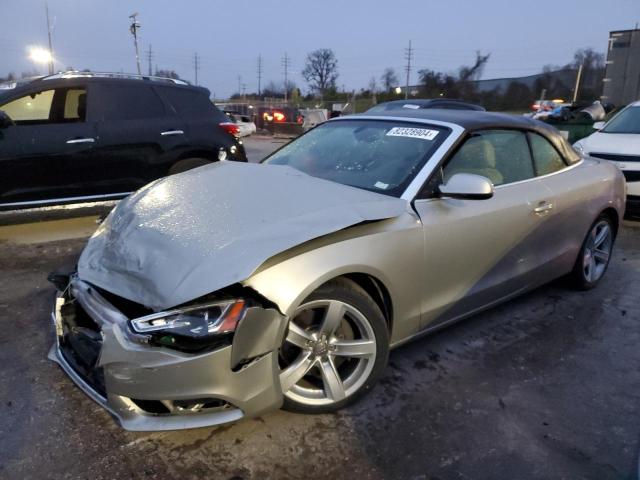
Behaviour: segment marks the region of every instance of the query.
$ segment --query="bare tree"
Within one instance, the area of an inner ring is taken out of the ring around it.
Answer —
[[[387,67],[381,76],[381,81],[383,85],[386,92],[390,91],[393,88],[398,85],[399,81],[395,71],[393,68]]]
[[[318,49],[308,54],[305,62],[305,66],[302,72],[302,75],[312,89],[318,91],[322,96],[330,88],[335,86],[338,75],[337,67],[338,63],[333,51],[330,49]]]

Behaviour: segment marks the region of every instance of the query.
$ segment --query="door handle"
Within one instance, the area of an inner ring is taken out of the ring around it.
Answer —
[[[535,209],[533,210],[535,214],[539,215],[543,215],[547,213],[553,209],[554,207],[553,203],[550,203],[545,201],[541,201]]]
[[[66,141],[67,144],[78,144],[91,143],[95,143],[95,139],[94,138],[90,138],[86,137],[88,138],[81,138],[71,139]]]
[[[169,131],[165,131],[161,132],[161,135],[164,136],[183,135],[185,131],[181,130],[167,130]]]

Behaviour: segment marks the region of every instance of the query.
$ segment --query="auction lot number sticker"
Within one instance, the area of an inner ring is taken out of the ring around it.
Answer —
[[[436,137],[439,132],[435,130],[419,128],[401,127],[394,127],[387,132],[386,136],[390,136],[412,138],[417,138],[427,140],[432,140]]]

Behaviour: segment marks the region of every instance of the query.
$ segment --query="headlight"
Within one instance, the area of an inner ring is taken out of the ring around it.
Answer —
[[[188,351],[200,350],[208,345],[217,345],[221,339],[228,338],[228,334],[234,332],[238,323],[244,315],[246,310],[245,300],[230,300],[230,301],[211,303],[163,312],[146,316],[131,320],[130,324],[133,331],[137,333],[150,335],[153,343]]]

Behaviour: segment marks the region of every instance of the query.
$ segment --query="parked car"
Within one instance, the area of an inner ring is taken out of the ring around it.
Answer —
[[[441,109],[464,110],[485,111],[484,107],[478,105],[455,99],[441,98],[435,99],[419,99],[397,100],[381,103],[374,106],[367,110],[366,113],[370,114],[400,109]]]
[[[237,137],[242,138],[250,135],[256,132],[256,126],[255,124],[248,115],[243,115],[237,112],[229,111],[225,110],[224,112],[227,116],[231,122],[235,123],[238,127],[238,132]]]
[[[247,161],[243,147],[231,134],[236,127],[209,100],[209,91],[179,80],[111,74],[68,72],[34,80],[10,90],[3,90],[0,97],[0,209],[23,208],[66,202],[121,198],[153,180],[225,158],[232,160]]]
[[[631,215],[636,216],[640,215],[640,101],[631,104],[619,112],[607,122],[596,122],[593,126],[597,131],[591,135],[576,142],[574,148],[585,155],[601,159],[617,166],[625,176],[627,183],[627,212]]]
[[[486,112],[419,109],[347,116],[325,122],[272,154],[261,164],[222,162],[157,181],[120,202],[90,239],[79,260],[77,271],[50,276],[58,289],[54,318],[56,341],[51,355],[81,388],[131,430],[179,429],[229,422],[279,408],[310,413],[331,412],[354,401],[373,387],[385,368],[390,349],[567,274],[579,289],[593,289],[604,276],[624,209],[624,178],[612,164],[579,156],[555,129],[530,119]]]

